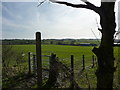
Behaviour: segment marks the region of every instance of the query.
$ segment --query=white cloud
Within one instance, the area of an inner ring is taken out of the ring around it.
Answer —
[[[91,28],[93,28],[93,31],[98,33],[97,36],[98,36],[99,33],[97,32],[96,27],[95,23],[96,24],[95,20],[97,17],[95,18],[93,17],[97,15],[92,14],[89,13],[89,15],[85,15],[83,12],[75,11],[77,12],[73,11],[69,11],[71,12],[66,12],[67,15],[62,14],[64,13],[63,11],[61,15],[60,12],[58,14],[54,14],[56,15],[55,19],[56,19],[53,23],[51,20],[51,22],[47,20],[47,15],[40,15],[40,20],[44,22],[41,22],[40,24],[40,28],[43,34],[44,38],[56,38],[54,37],[59,38],[85,38],[85,37],[87,38],[92,37],[90,38],[95,38],[95,37],[91,31]],[[90,15],[91,15],[91,17],[87,17]],[[90,12],[92,13],[91,10]]]
[[[0,39],[2,39],[2,3],[0,1]]]
[[[22,26],[22,24],[18,24],[12,21],[5,18],[1,18],[4,20],[2,22],[3,26],[11,27],[14,28],[19,29],[17,28],[26,29],[30,29],[32,28],[28,26],[23,24]]]
[[[3,2],[38,2],[38,0],[0,0]]]
[[[11,17],[18,20],[19,19],[21,19],[21,16],[16,13],[17,14],[14,13],[8,8],[3,4],[2,3],[2,8],[3,12],[5,12]]]
[[[13,17],[13,19],[3,16],[3,23],[6,28],[4,29],[8,30],[8,29],[12,31],[13,33],[14,31],[16,32],[16,36],[13,36],[17,38],[17,33],[22,34],[21,36],[21,38],[33,38],[36,31],[38,31],[42,32],[43,39],[44,38],[95,38],[91,30],[92,27],[92,29],[96,35],[96,36],[100,38],[100,35],[98,29],[97,31],[96,18],[99,23],[99,16],[92,11],[90,10],[81,9],[77,9],[63,5],[56,4],[50,3],[45,3],[39,7],[37,7],[33,5],[32,6],[30,5],[27,6],[23,5],[19,5],[17,4],[13,6],[19,8],[21,8],[22,6],[23,12],[22,10],[18,13],[17,9],[16,11],[9,8],[6,9],[4,6],[6,12],[7,12],[10,17]],[[12,33],[8,33],[9,35]],[[13,35],[9,36],[12,37],[12,36]],[[15,16],[13,15],[16,14]],[[13,28],[14,30],[11,29]],[[12,6],[11,7],[12,9]],[[13,11],[10,11],[11,10]],[[100,25],[99,26],[100,28]],[[22,33],[21,32],[22,30]]]

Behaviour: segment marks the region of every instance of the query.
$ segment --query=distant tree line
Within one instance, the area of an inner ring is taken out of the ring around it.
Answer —
[[[75,46],[80,45],[81,45],[81,46],[85,44],[87,45],[90,44],[92,45],[90,46],[99,45],[100,43],[99,44],[100,40],[94,39],[43,39],[42,42],[42,44],[46,44],[47,46],[47,44],[60,45],[77,45]],[[34,44],[37,42],[35,40],[23,39],[5,39],[3,40],[2,41],[2,45],[25,45],[30,44]],[[119,42],[117,41],[119,40],[115,40],[115,43]]]
[[[35,40],[31,40],[23,39],[5,39],[3,40],[2,41],[2,45],[20,45],[31,44],[35,44]]]
[[[95,44],[99,44],[98,40],[94,39],[43,39],[42,42],[42,44],[47,44],[60,45],[77,45],[81,43],[88,43]],[[31,44],[35,44],[36,41],[35,40],[21,39],[4,39],[3,41],[2,39],[2,44],[5,45],[20,45]]]

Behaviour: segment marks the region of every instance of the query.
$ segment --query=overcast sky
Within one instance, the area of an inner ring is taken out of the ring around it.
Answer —
[[[64,5],[54,4],[49,2],[45,2],[45,3],[38,7],[37,8],[38,2],[14,2],[16,0],[13,0],[13,2],[3,2],[2,3],[0,6],[3,9],[1,10],[2,14],[0,20],[2,20],[2,38],[5,39],[35,39],[35,32],[41,32],[42,34],[42,39],[56,39],[71,38],[75,39],[88,38],[100,38],[101,36],[100,32],[97,29],[97,27],[100,27],[99,22],[99,15],[98,15],[91,10],[83,9],[78,9],[70,7],[68,7]],[[98,6],[100,5],[100,4],[99,0],[93,0],[92,4],[93,3]],[[68,1],[75,3],[79,3],[77,2],[81,0],[70,0]],[[116,7],[116,12],[118,11]],[[118,23],[118,18],[117,21]]]

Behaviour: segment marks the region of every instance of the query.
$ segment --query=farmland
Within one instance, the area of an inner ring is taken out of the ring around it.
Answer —
[[[86,87],[88,87],[87,84],[88,84],[85,78],[81,77],[77,78],[79,77],[77,76],[79,72],[79,71],[82,67],[82,55],[85,55],[85,63],[86,67],[89,66],[91,66],[92,62],[92,55],[95,55],[92,52],[93,47],[89,46],[78,46],[62,45],[42,45],[42,55],[51,55],[51,53],[55,53],[59,59],[61,61],[67,65],[69,68],[70,62],[70,55],[74,55],[74,61],[75,73],[76,81],[79,81],[77,82],[81,85],[80,86],[88,88]],[[21,65],[23,65],[27,66],[28,64],[28,52],[32,52],[32,54],[35,54],[36,50],[36,49],[35,45],[12,45],[12,48],[15,52],[20,54],[20,56],[23,52],[25,54],[24,59],[26,62]],[[89,70],[85,70],[86,74],[87,73],[89,77],[89,82],[91,83],[91,87],[93,87],[93,88],[97,86],[95,86],[96,84],[96,78],[95,73],[96,67],[94,68]],[[118,49],[116,46],[114,52],[116,58],[118,58],[118,52],[117,54]],[[45,62],[44,59],[46,58],[41,58],[43,59],[43,63]],[[9,60],[12,62],[13,62],[13,60]],[[116,80],[115,84],[117,82]],[[117,72],[116,75],[117,77]]]
[[[81,55],[85,55],[87,59],[91,58],[92,54],[93,56],[94,54],[92,51],[93,47],[85,46],[74,46],[60,45],[42,45],[42,55],[50,55],[51,53],[55,53],[59,58],[63,59],[67,59],[71,56],[69,55],[74,55],[76,59],[79,59],[83,56]],[[17,51],[25,53],[27,55],[28,52],[31,52],[36,53],[36,49],[35,45],[13,45],[13,49],[17,52]],[[115,57],[117,58],[118,52],[118,47],[115,47],[114,50]]]
[[[92,61],[92,55],[94,55],[94,53],[92,51],[93,47],[89,46],[76,46],[60,45],[42,45],[42,55],[51,55],[51,53],[55,53],[60,60],[65,63],[69,65],[70,63],[70,55],[74,55],[75,61],[75,65],[76,67],[82,64],[82,55],[85,55],[85,60],[86,66],[87,66],[91,65]],[[28,56],[28,52],[32,52],[34,54],[36,53],[36,49],[35,45],[13,45],[13,50],[14,48],[16,52],[17,51],[25,53],[25,60],[27,60]],[[114,55],[116,59],[117,62],[118,58],[118,47],[115,47],[114,50]],[[44,58],[43,61],[44,63]]]
[[[74,56],[79,58],[81,55],[85,54],[88,55],[88,56],[94,54],[92,52],[92,48],[94,47],[87,47],[81,46],[83,47],[79,46],[73,46],[59,45],[42,45],[42,54],[45,55],[50,55],[52,53],[56,53],[58,57],[62,58],[64,58],[62,59],[67,58],[71,55],[76,55]],[[35,45],[13,45],[13,47],[16,51],[23,52],[27,54],[28,52],[32,52],[35,53],[36,47],[35,49]]]

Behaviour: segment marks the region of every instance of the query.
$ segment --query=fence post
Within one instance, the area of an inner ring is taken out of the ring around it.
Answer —
[[[85,68],[85,60],[83,59],[85,59],[84,55],[82,56],[83,62],[83,71]]]
[[[31,65],[30,56],[30,52],[28,52],[28,65],[29,69],[28,73],[30,76],[31,72]]]
[[[37,72],[36,71],[36,59],[34,54],[33,56],[33,73]]]
[[[72,90],[74,87],[74,81],[73,83],[74,75],[74,57],[75,56],[71,55],[71,86]]]
[[[94,66],[94,62],[95,58],[94,60],[94,55],[92,55],[92,64],[93,62],[92,69]]]
[[[57,81],[58,71],[57,59],[56,54],[53,54],[52,52],[50,59],[49,63],[50,63],[49,69],[50,67],[49,74],[48,86],[49,85],[48,87],[54,86],[55,82]]]
[[[36,32],[36,54],[37,68],[37,82],[38,88],[40,88],[42,84],[42,66],[41,53],[41,33],[40,32]]]

